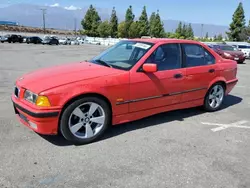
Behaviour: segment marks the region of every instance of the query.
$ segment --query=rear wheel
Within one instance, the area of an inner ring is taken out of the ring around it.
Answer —
[[[224,100],[225,94],[225,90],[224,86],[220,83],[216,83],[209,89],[206,95],[204,102],[204,106],[205,110],[211,112],[216,111],[221,108],[221,106]]]
[[[110,123],[111,119],[111,111],[108,104],[100,98],[94,97],[86,97],[75,101],[68,106],[64,111],[61,118],[60,125],[60,130],[63,136],[68,140],[76,144],[87,144],[97,140],[101,137],[107,128]]]

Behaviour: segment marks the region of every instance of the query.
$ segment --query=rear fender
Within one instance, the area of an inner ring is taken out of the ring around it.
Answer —
[[[224,84],[224,86],[226,86],[226,82],[227,83],[225,78],[221,77],[217,77],[211,81],[208,87],[208,89],[212,87],[211,86],[218,82],[223,82]]]

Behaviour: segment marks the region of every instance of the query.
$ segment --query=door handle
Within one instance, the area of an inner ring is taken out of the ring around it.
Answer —
[[[211,73],[215,72],[215,69],[209,69],[209,73]]]
[[[183,77],[182,74],[176,74],[175,73],[174,78],[179,79],[177,78],[182,78]]]

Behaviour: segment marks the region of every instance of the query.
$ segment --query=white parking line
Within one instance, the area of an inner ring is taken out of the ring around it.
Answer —
[[[211,123],[207,122],[200,122],[204,125],[211,125],[218,126],[218,127],[211,129],[214,133],[215,132],[220,131],[225,129],[233,127],[236,128],[241,128],[250,129],[250,126],[246,126],[242,125],[249,122],[245,120],[243,120],[241,121],[235,122],[236,123],[226,124]]]

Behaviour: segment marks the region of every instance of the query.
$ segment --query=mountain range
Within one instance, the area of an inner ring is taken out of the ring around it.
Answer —
[[[16,4],[0,8],[0,21],[12,21],[16,22],[20,25],[35,27],[43,27],[43,15],[41,9],[46,8],[45,21],[47,28],[64,29],[69,30],[74,30],[75,25],[77,29],[82,29],[81,25],[80,23],[89,7],[85,7],[81,8],[71,6],[69,7],[61,7],[57,4],[50,6],[43,6],[31,4]],[[212,37],[215,35],[221,34],[224,36],[226,36],[225,32],[228,30],[228,26],[208,24],[195,23],[191,23],[195,36],[204,36],[208,32],[209,36]],[[173,32],[177,27],[180,20],[170,20],[161,18],[164,24],[165,32]],[[97,7],[96,8],[102,20],[106,20],[110,18],[111,13],[111,9],[108,9]],[[125,17],[124,13],[117,12],[117,14],[119,21],[123,21]],[[187,24],[189,23],[183,22]]]

